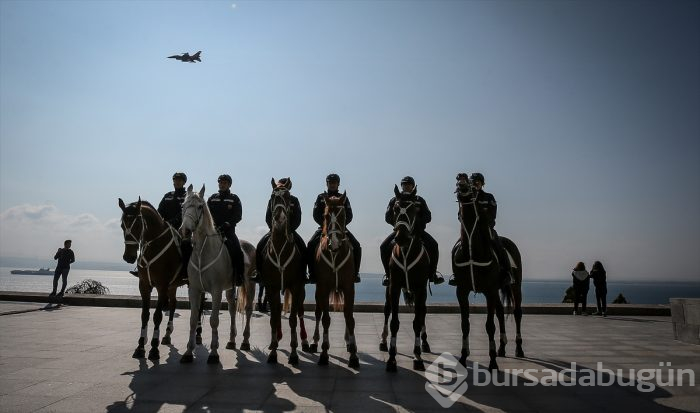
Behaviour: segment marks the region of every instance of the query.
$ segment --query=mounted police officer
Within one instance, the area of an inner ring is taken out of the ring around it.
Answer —
[[[332,173],[326,177],[327,190],[317,196],[313,209],[313,216],[314,220],[319,226],[319,227],[308,242],[307,249],[308,254],[307,259],[309,271],[309,283],[316,283],[315,268],[315,253],[318,247],[322,233],[322,229],[325,209],[326,208],[325,197],[330,196],[340,197],[339,189],[340,179],[339,175]],[[346,229],[346,233],[353,249],[353,253],[355,269],[355,283],[360,283],[359,270],[361,259],[361,247],[359,243],[352,233]],[[346,221],[346,226],[352,221],[353,217],[352,209],[348,198],[346,197],[344,206]]]
[[[230,188],[232,184],[232,178],[227,174],[223,174],[218,177],[219,191],[209,197],[207,203],[216,227],[225,237],[225,243],[231,258],[233,265],[233,279],[234,285],[240,286],[243,282],[244,266],[244,259],[239,240],[235,233],[236,224],[242,220],[242,205],[238,196],[230,192]]]
[[[468,184],[467,178],[476,192],[475,201],[479,216],[478,225],[481,224],[481,229],[486,232],[492,248],[496,255],[500,265],[502,282],[512,284],[514,281],[510,271],[510,261],[506,252],[495,229],[495,225],[497,210],[497,204],[493,195],[486,192],[482,189],[485,184],[484,175],[476,171],[468,179],[466,173],[461,173],[457,175],[457,186],[460,187]],[[450,285],[456,285],[455,279],[450,279]]]
[[[432,216],[425,200],[421,197],[416,195],[414,201],[419,204],[419,214],[414,225],[413,234],[419,236],[423,243],[430,259],[429,280],[435,284],[440,284],[444,282],[444,278],[437,274],[437,267],[439,256],[438,243],[432,236],[425,231],[426,225],[431,221]],[[389,262],[395,234],[393,231],[380,245],[380,256],[385,272],[383,283],[384,287],[388,285]],[[394,226],[396,218],[394,215],[394,205],[396,201],[396,197],[392,197],[385,213],[385,221],[390,225]],[[416,187],[415,180],[410,176],[406,176],[401,181],[402,192],[407,193],[411,193]]]
[[[159,204],[157,210],[161,217],[176,230],[182,225],[182,207],[186,194],[186,190],[184,186],[187,181],[187,175],[183,172],[175,172],[172,177],[174,190],[165,194]],[[181,243],[181,250],[183,266],[183,273],[186,278],[186,270],[192,250],[191,244],[189,240],[183,240]],[[138,277],[137,269],[129,272],[133,275]]]
[[[306,271],[306,244],[296,230],[300,226],[302,213],[298,198],[290,194],[289,193],[289,200],[290,215],[288,219],[291,231],[292,231],[296,248],[300,251],[301,263],[304,274]],[[256,247],[256,266],[257,274],[254,280],[257,282],[262,282],[261,272],[263,267],[263,260],[266,245],[272,233],[269,231],[260,240]],[[266,222],[268,229],[272,229],[272,206],[270,201],[267,206],[266,215]],[[292,185],[291,179],[287,178],[282,178],[277,181],[277,187],[283,187],[291,191]]]

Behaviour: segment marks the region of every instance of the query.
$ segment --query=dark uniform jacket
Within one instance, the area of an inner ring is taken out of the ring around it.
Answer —
[[[420,233],[424,231],[428,223],[431,222],[432,215],[424,199],[420,196],[416,196],[414,201],[419,204],[419,214],[414,225],[414,233]],[[396,197],[392,197],[387,207],[385,214],[385,221],[390,225],[395,225],[396,218],[394,215],[394,205],[396,201]]]
[[[339,191],[332,191],[334,192],[325,191],[317,196],[317,198],[313,208],[313,216],[314,220],[319,226],[323,226],[323,221],[325,209],[326,206],[324,196],[340,196]],[[344,206],[345,210],[346,220],[346,226],[352,221],[353,217],[352,209],[348,198],[346,197]]]
[[[479,217],[479,221],[484,220],[483,221],[488,227],[492,229],[495,227],[495,223],[497,211],[497,206],[496,201],[493,195],[482,190],[479,190],[477,194],[476,200]]]
[[[300,204],[298,198],[290,194],[290,214],[289,221],[292,232],[297,230],[301,223],[301,213],[302,215]],[[272,225],[272,217],[271,204],[269,201],[268,204],[266,214],[266,222],[269,229]]]
[[[228,227],[235,231],[236,224],[242,220],[242,205],[238,196],[228,191],[220,191],[209,198],[207,202],[209,208],[213,219],[216,226],[224,231]]]
[[[186,194],[185,188],[180,188],[166,193],[161,200],[157,210],[158,212],[164,220],[172,225],[176,229],[180,227],[182,223],[182,207]]]
[[[75,260],[74,252],[68,248],[59,248],[54,257],[54,259],[58,259],[57,267],[58,269],[66,268],[70,268],[70,264],[74,262]]]

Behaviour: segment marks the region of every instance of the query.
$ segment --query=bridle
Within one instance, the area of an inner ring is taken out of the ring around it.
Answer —
[[[425,249],[425,246],[421,244],[420,251],[416,257],[409,263],[408,259],[413,247],[416,237],[414,233],[415,224],[417,217],[417,213],[412,219],[408,212],[409,208],[420,204],[415,201],[403,201],[408,204],[403,207],[397,198],[394,208],[398,207],[399,211],[396,215],[396,220],[393,231],[398,232],[400,227],[405,227],[409,234],[410,241],[407,249],[397,244],[400,253],[398,258],[395,254],[392,254],[391,259],[405,274],[406,289],[407,293],[411,293],[408,274],[410,270],[421,261],[424,255],[429,258]]]
[[[331,207],[326,203],[324,218],[324,223],[322,237],[326,237],[327,241],[330,239],[330,245],[327,249],[329,255],[325,254],[321,244],[319,246],[320,249],[319,254],[326,264],[334,271],[336,292],[339,286],[339,271],[349,260],[353,248],[348,248],[344,258],[338,262],[338,248],[348,240],[345,228],[345,209],[344,205],[337,205],[333,206],[334,211],[330,211]],[[343,224],[342,226],[337,218],[342,214],[343,216]]]
[[[472,289],[476,291],[474,275],[474,267],[487,267],[492,264],[493,259],[486,262],[478,262],[473,259],[473,240],[480,217],[478,211],[476,198],[476,194],[472,183],[467,180],[466,187],[466,191],[461,184],[456,191],[457,195],[457,200],[459,207],[458,219],[459,219],[462,231],[467,240],[467,250],[469,254],[469,261],[461,262],[454,262],[455,267],[464,267],[469,266]],[[463,218],[465,206],[467,208],[470,204],[473,209],[475,218],[470,230],[467,228]],[[464,241],[461,246],[464,251]],[[469,198],[463,202],[462,198]]]
[[[285,235],[284,243],[278,252],[271,238],[267,243],[266,256],[275,268],[280,272],[281,286],[281,291],[284,291],[284,272],[295,256],[297,250],[296,245],[293,241],[293,237],[289,229],[289,199],[288,201],[289,191],[285,188],[274,188],[270,201],[271,205],[271,212],[274,228],[279,228],[276,218],[277,211],[281,208],[285,216],[285,221],[283,231]],[[283,253],[288,244],[291,243],[292,249],[287,259],[283,261]]]

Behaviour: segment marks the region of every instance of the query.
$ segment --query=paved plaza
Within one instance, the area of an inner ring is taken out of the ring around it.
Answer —
[[[317,366],[318,354],[301,353],[299,367],[288,366],[289,330],[286,318],[278,365],[266,364],[270,332],[268,315],[254,312],[250,352],[223,349],[229,334],[229,313],[221,314],[221,365],[206,365],[211,334],[205,317],[204,345],[197,348],[193,365],[183,365],[178,362],[187,342],[189,310],[178,310],[172,346],[161,346],[161,361],[136,360],[131,357],[139,336],[140,313],[139,309],[72,306],[50,308],[44,303],[0,302],[0,412],[235,412],[248,411],[371,412],[390,411],[431,412],[451,411],[577,412],[655,412],[700,411],[700,390],[688,383],[690,374],[700,380],[700,346],[673,341],[671,317],[524,315],[523,332],[526,359],[514,359],[514,321],[508,319],[508,357],[498,359],[501,371],[492,381],[478,386],[473,379],[489,365],[484,314],[472,315],[471,350],[466,381],[453,392],[455,402],[445,409],[425,387],[436,376],[412,370],[412,314],[402,314],[398,343],[398,373],[385,372],[386,353],[380,352],[378,346],[384,316],[376,313],[358,313],[356,330],[361,366],[357,371],[348,368],[343,336],[344,324],[341,314],[332,314],[330,366]],[[427,366],[445,351],[458,356],[461,345],[459,314],[431,314],[426,321],[432,353],[424,355]],[[580,375],[584,369],[596,369],[597,362],[614,372],[620,369],[621,377],[605,375],[614,385],[545,385],[544,372],[560,372],[574,362]],[[651,391],[629,375],[649,368],[660,373],[662,383],[685,368],[683,385],[657,386]],[[313,314],[305,315],[309,337],[313,332]],[[528,377],[515,369],[534,371]]]

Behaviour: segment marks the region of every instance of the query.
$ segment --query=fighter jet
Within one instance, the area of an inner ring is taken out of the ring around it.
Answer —
[[[183,62],[188,62],[193,63],[196,61],[201,62],[200,57],[201,51],[198,51],[198,52],[191,56],[186,52],[181,55],[175,55],[167,57],[169,58],[173,58],[179,60]]]

